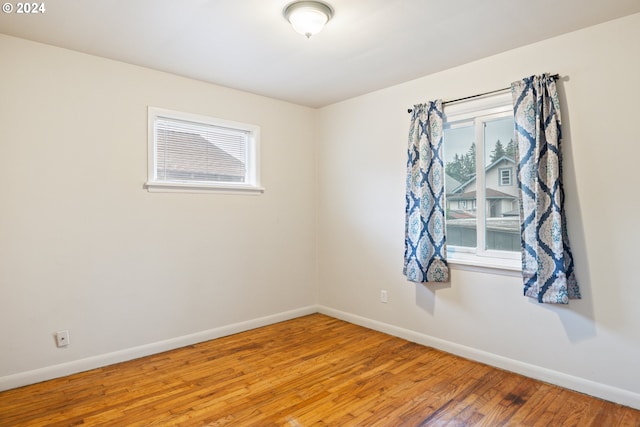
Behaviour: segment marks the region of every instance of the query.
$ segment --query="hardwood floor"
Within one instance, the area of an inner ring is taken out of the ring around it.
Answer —
[[[291,426],[595,426],[640,426],[640,411],[594,398],[464,359],[439,351],[318,314],[289,321],[144,358],[0,393],[0,426]]]

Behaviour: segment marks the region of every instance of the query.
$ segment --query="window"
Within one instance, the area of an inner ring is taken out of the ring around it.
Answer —
[[[213,191],[262,193],[259,178],[259,127],[252,125],[150,107],[148,113],[149,140],[148,179],[146,186],[149,191],[171,191],[200,192]]]
[[[503,168],[499,169],[499,185],[502,186],[510,186],[513,184],[512,177],[512,168]]]
[[[515,143],[511,93],[505,93],[445,107],[444,155],[445,159],[446,226],[448,260],[454,263],[510,270],[520,270],[520,236],[517,186],[513,185],[513,172],[515,168]]]

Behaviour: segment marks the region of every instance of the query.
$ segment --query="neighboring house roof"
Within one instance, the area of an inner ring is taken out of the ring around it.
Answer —
[[[509,157],[503,156],[498,159],[490,164],[485,168],[485,172],[487,172],[499,165],[502,161],[506,161],[515,165],[515,161]],[[475,173],[471,178],[457,187],[454,188],[450,193],[450,194],[454,193],[458,193],[462,192],[465,188],[476,180]],[[450,188],[452,187],[447,187]]]
[[[520,214],[519,209],[509,211],[501,213],[503,217],[507,217],[518,216],[518,218]]]
[[[447,221],[451,220],[475,218],[475,215],[472,213],[467,211],[455,210],[449,210],[447,213]]]
[[[485,188],[485,195],[486,199],[517,199],[517,197],[491,188]],[[459,194],[452,194],[447,196],[447,200],[476,200],[476,191],[474,190],[465,193]]]
[[[158,135],[157,141],[158,163],[162,162],[166,172],[235,177],[245,177],[245,164],[241,161],[213,143],[207,140],[198,134],[164,129],[157,129]],[[173,150],[168,147],[179,144],[185,150]]]
[[[448,174],[445,173],[445,188],[447,189],[451,188],[455,189],[459,187],[461,183],[461,182],[456,179]]]

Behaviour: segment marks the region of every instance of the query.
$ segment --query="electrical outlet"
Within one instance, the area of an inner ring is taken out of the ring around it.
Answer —
[[[69,345],[69,331],[67,330],[62,330],[64,331],[59,331],[55,333],[57,347],[64,347],[68,345]]]
[[[380,302],[383,303],[387,303],[388,301],[387,294],[387,290],[380,290]]]

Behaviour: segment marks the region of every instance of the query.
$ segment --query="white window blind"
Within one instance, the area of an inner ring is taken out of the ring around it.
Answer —
[[[246,182],[247,144],[247,132],[214,126],[198,124],[163,118],[158,118],[155,122],[156,146],[156,179],[174,181],[237,182]]]
[[[150,109],[149,118],[150,146],[149,175],[148,189],[168,189],[188,191],[190,189],[260,190],[258,183],[257,148],[258,128],[255,126],[157,109]]]

